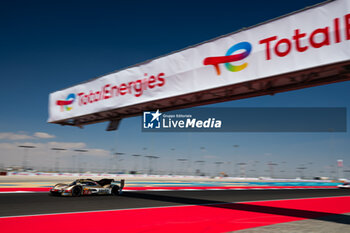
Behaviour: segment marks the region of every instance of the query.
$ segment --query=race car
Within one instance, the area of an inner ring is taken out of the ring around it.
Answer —
[[[123,179],[119,181],[115,181],[114,179],[102,179],[97,181],[90,179],[78,179],[73,182],[69,184],[59,183],[54,186],[50,191],[50,195],[61,196],[71,196],[75,197],[83,195],[121,195],[125,182],[125,180]]]
[[[338,188],[346,189],[350,189],[350,183],[344,183],[340,185],[338,185]]]

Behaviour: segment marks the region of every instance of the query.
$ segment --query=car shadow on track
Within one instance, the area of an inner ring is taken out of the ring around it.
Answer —
[[[293,217],[309,219],[318,219],[316,220],[331,222],[350,225],[350,216],[342,214],[337,214],[325,212],[314,211],[293,209],[287,208],[255,205],[247,203],[234,203],[211,200],[192,198],[179,197],[166,195],[160,195],[147,193],[135,192],[124,192],[123,195],[125,197],[141,199],[153,200],[165,202],[169,202],[187,205],[204,205],[208,207],[216,208],[220,208],[245,211],[277,215]]]

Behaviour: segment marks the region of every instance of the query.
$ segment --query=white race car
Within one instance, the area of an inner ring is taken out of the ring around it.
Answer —
[[[346,182],[348,183],[344,183],[340,185],[338,185],[338,188],[346,189],[350,189],[350,183]]]
[[[67,196],[71,196],[92,195],[121,195],[125,182],[123,178],[121,181],[114,181],[114,179],[104,179],[97,181],[90,179],[79,179],[69,184],[65,184],[61,183],[55,185],[50,191],[50,195]]]

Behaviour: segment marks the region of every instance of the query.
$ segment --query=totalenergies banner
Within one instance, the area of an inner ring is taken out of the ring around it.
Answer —
[[[338,0],[324,4],[245,30],[222,37],[151,61],[143,64],[109,74],[94,80],[52,93],[49,99],[49,123],[90,114],[157,100],[231,85],[324,65],[350,60],[350,0]]]

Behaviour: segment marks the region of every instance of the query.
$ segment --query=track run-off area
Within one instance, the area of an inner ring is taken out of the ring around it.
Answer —
[[[289,189],[241,190],[198,190],[188,191],[171,190],[165,191],[126,191],[120,196],[102,196],[60,197],[49,196],[47,192],[23,193],[0,193],[0,223],[4,232],[48,232],[60,232],[74,229],[79,226],[79,231],[90,232],[112,231],[129,232],[224,232],[305,219],[315,219],[330,215],[342,215],[342,224],[350,224],[350,218],[341,214],[350,212],[350,190],[338,189]]]

